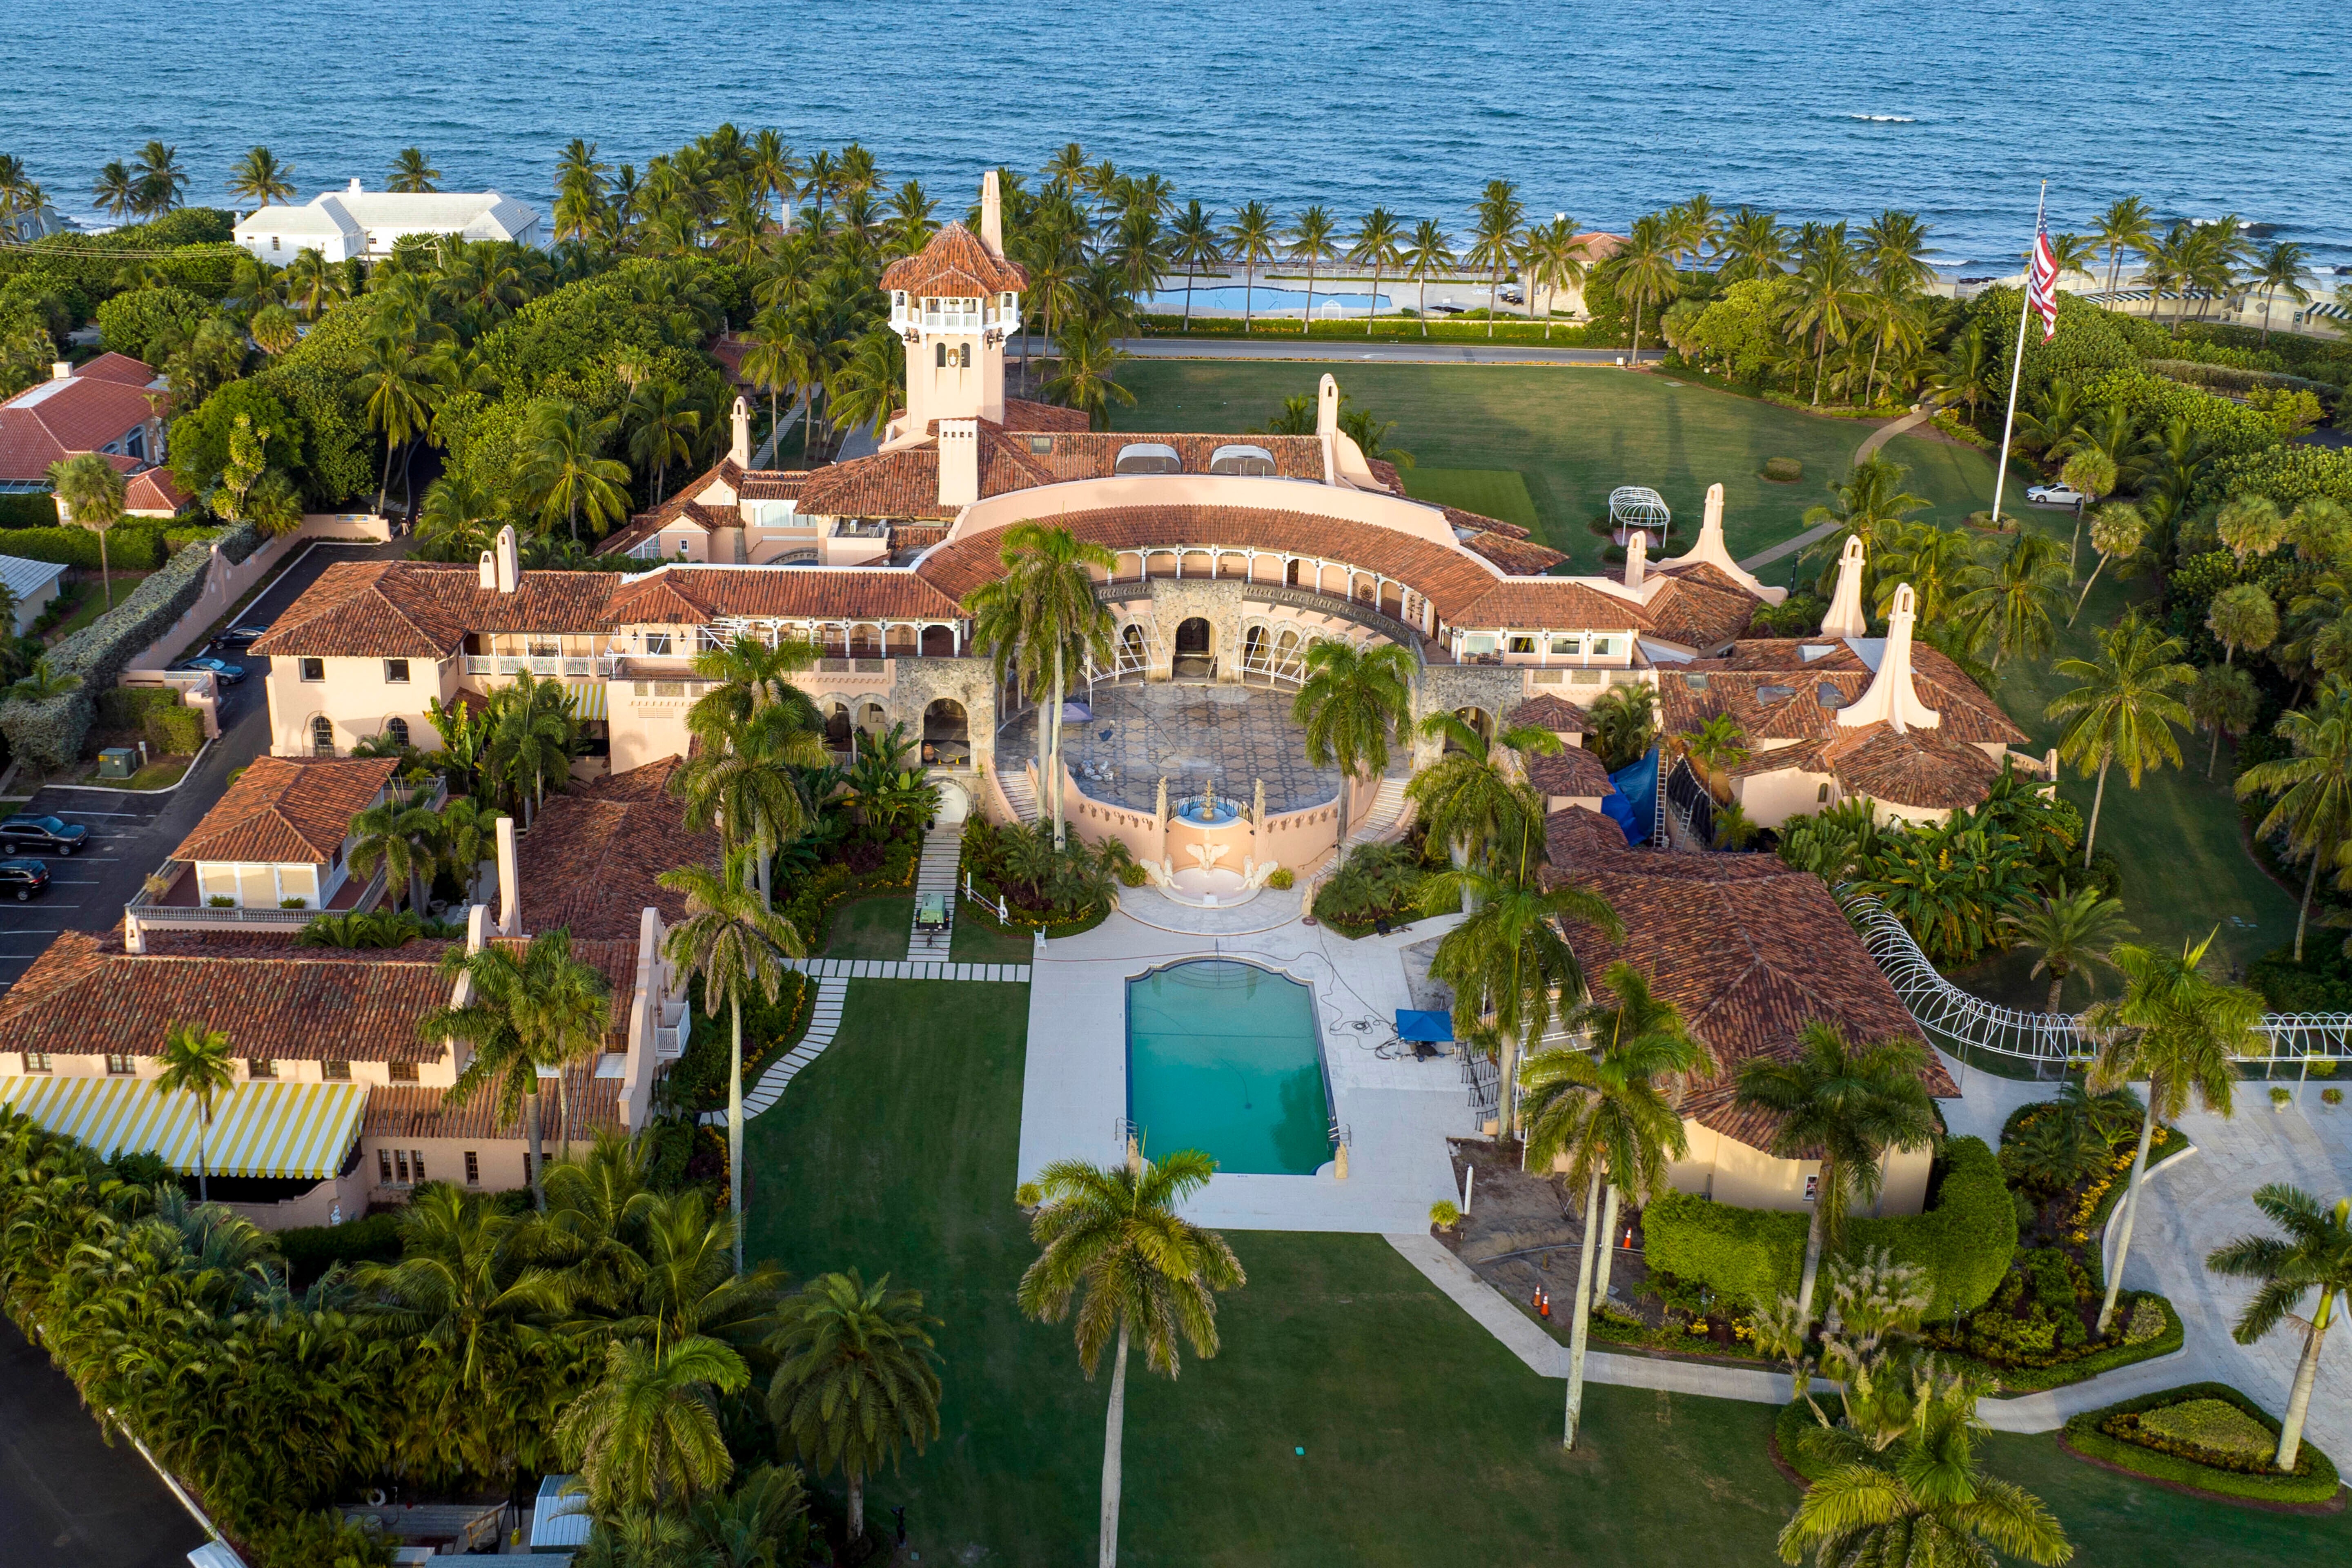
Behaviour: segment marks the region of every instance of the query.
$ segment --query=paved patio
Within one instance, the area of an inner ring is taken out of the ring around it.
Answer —
[[[1244,686],[1132,682],[1099,683],[1092,689],[1093,720],[1065,725],[1065,757],[1087,795],[1135,810],[1154,810],[1159,782],[1165,775],[1171,804],[1213,786],[1220,796],[1249,803],[1258,780],[1265,782],[1268,812],[1296,811],[1338,798],[1339,772],[1311,768],[1304,759],[1303,729],[1289,718],[1293,692]],[[1005,727],[999,752],[1009,759],[1035,755],[1038,710],[1033,708]],[[1072,700],[1087,700],[1082,689]]]

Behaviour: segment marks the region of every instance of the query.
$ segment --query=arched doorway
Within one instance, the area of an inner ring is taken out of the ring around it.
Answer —
[[[824,729],[825,745],[829,751],[846,753],[853,749],[852,726],[849,710],[844,702],[835,700],[826,711]]]
[[[1267,663],[1267,639],[1265,628],[1261,626],[1252,626],[1246,629],[1244,636],[1244,676],[1270,673]]]
[[[1213,650],[1213,634],[1211,625],[1205,618],[1195,616],[1181,620],[1176,631],[1172,672],[1178,679],[1206,679],[1213,677],[1215,670]]]
[[[952,780],[934,780],[939,797],[939,805],[933,825],[955,826],[963,823],[970,814],[970,798],[962,787]]]
[[[1130,622],[1122,628],[1119,637],[1120,651],[1117,672],[1121,675],[1148,673],[1150,660],[1145,635],[1140,626]]]
[[[959,767],[968,765],[971,755],[969,720],[961,702],[944,697],[927,705],[922,720],[921,759],[926,765]]]
[[[1491,743],[1494,732],[1494,721],[1491,714],[1482,708],[1468,706],[1455,710],[1453,716],[1482,740]],[[1444,746],[1444,754],[1458,754],[1464,750],[1455,738],[1449,732]]]

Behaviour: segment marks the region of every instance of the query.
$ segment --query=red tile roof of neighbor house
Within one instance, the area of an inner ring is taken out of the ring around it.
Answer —
[[[1348,563],[1404,584],[1429,599],[1446,621],[1499,583],[1494,572],[1471,556],[1430,541],[1383,527],[1305,512],[1254,508],[1175,505],[1119,508],[1066,514],[1055,519],[1076,535],[1120,551],[1177,544],[1293,552]],[[1001,531],[992,531],[935,549],[915,570],[957,598],[1000,574]]]
[[[1592,733],[1589,714],[1582,707],[1561,697],[1547,693],[1528,700],[1507,713],[1506,721],[1508,726],[1538,728],[1562,735]]]
[[[125,511],[131,513],[167,512],[175,516],[189,505],[191,499],[179,486],[169,469],[156,467],[144,468],[129,476],[126,481]]]
[[[400,765],[397,759],[297,759],[263,755],[249,764],[173,853],[172,858],[184,861],[326,864],[346,837],[352,817],[373,803]]]
[[[607,607],[627,580],[604,572],[526,571],[512,595],[479,587],[478,567],[402,561],[340,563],[330,566],[252,649],[260,656],[444,658],[457,652],[467,632],[597,633],[614,624]]]
[[[0,1036],[15,1049],[66,1055],[156,1055],[172,1023],[194,1020],[228,1034],[237,1058],[427,1062],[442,1058],[444,1047],[420,1039],[416,1022],[448,1001],[452,984],[436,969],[446,942],[421,939],[388,952],[294,947],[282,940],[151,939],[148,955],[124,952],[119,936],[68,931],[58,936],[0,1001]]]
[[[883,619],[950,621],[961,618],[961,607],[926,577],[906,569],[885,567],[719,567],[675,564],[626,582],[609,605],[612,625],[697,626],[725,616],[784,620]]]
[[[1679,668],[1684,675],[1706,675],[1707,688],[1702,692],[1671,678],[1661,679],[1662,726],[1675,732],[1696,728],[1717,711],[1731,711],[1752,734],[1786,737],[1825,735],[1834,727],[1834,708],[1824,709],[1819,701],[1822,687],[1830,686],[1850,706],[1869,686],[1873,671],[1843,638],[1741,639],[1719,658],[1697,660]],[[2021,744],[2030,737],[1941,650],[1915,638],[1912,647],[1914,690],[1927,706],[1939,714],[1946,736],[1962,741]],[[1794,687],[1793,695],[1765,705],[1755,693],[1764,687]],[[1802,649],[1824,650],[1807,659]]]
[[[513,1120],[501,1120],[497,1113],[499,1085],[487,1080],[461,1103],[449,1104],[446,1088],[401,1084],[373,1087],[369,1092],[360,1135],[394,1143],[407,1140],[444,1139],[509,1142],[527,1141],[530,1133],[520,1106]],[[598,1131],[621,1131],[621,1079],[597,1079],[593,1063],[568,1068],[561,1094],[552,1081],[543,1081],[537,1100],[541,1144],[550,1157],[556,1155],[566,1134],[564,1120],[568,1110],[572,1123],[569,1136],[576,1141],[592,1138]]]
[[[147,364],[131,356],[112,351],[109,351],[75,368],[73,377],[102,380],[143,389],[150,387],[160,378],[158,373]]]
[[[884,271],[878,286],[885,290],[904,290],[915,298],[977,298],[1005,291],[1020,292],[1027,288],[1024,269],[991,253],[986,245],[960,222],[950,222],[932,236],[919,253],[893,261]]]
[[[1580,745],[1563,744],[1558,752],[1529,753],[1525,759],[1525,771],[1529,783],[1546,797],[1600,797],[1617,793],[1605,766],[1596,754]]]
[[[658,885],[659,874],[689,864],[717,865],[720,849],[715,834],[688,826],[684,801],[667,791],[683,760],[673,757],[614,775],[548,801],[517,846],[522,923],[532,932],[568,928],[578,948],[599,942],[627,947],[632,974],[641,910],[651,905],[667,924],[685,915],[685,897]]]
[[[1820,879],[1766,855],[1671,853],[1609,846],[1608,836],[1571,819],[1582,811],[1572,807],[1548,819],[1549,883],[1574,882],[1601,895],[1625,925],[1625,939],[1613,944],[1597,929],[1572,921],[1566,933],[1600,1001],[1610,999],[1601,978],[1609,964],[1622,960],[1645,975],[1657,997],[1676,1006],[1686,1027],[1716,1054],[1719,1070],[1690,1089],[1680,1105],[1684,1116],[1757,1149],[1769,1148],[1779,1121],[1771,1114],[1738,1106],[1734,1088],[1739,1064],[1762,1056],[1793,1059],[1799,1030],[1815,1019],[1835,1024],[1854,1042],[1899,1038],[1924,1043],[1924,1036]],[[1923,1077],[1933,1095],[1948,1099],[1958,1091],[1931,1052]]]
[[[158,411],[143,386],[107,377],[77,374],[68,378],[41,382],[0,405],[0,481],[28,482],[45,479],[51,464],[77,453],[100,450],[155,417]]]

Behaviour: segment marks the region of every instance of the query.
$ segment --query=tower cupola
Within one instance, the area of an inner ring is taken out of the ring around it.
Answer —
[[[1005,341],[1019,328],[1025,272],[1002,255],[996,178],[992,171],[983,184],[982,231],[977,235],[960,223],[950,223],[933,236],[920,253],[895,261],[882,275],[881,287],[889,293],[891,327],[904,341],[907,357],[907,418],[896,439],[908,442],[926,438],[935,420],[981,418],[1001,423],[1004,414],[1003,362]]]

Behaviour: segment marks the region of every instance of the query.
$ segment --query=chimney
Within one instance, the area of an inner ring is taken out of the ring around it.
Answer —
[[[939,485],[938,500],[942,508],[967,506],[978,500],[978,422],[973,419],[940,420],[938,439]]]
[[[731,414],[731,427],[732,435],[730,458],[740,468],[749,468],[751,460],[750,415],[746,400],[740,395],[734,400]]]
[[[73,368],[69,362],[60,361],[53,361],[51,368],[51,380],[61,381],[72,378]]]
[[[1821,626],[1821,636],[1834,638],[1861,637],[1868,635],[1868,620],[1861,603],[1864,548],[1859,537],[1850,537],[1843,546],[1839,562],[1839,573],[1832,604]]]
[[[1629,531],[1625,552],[1624,585],[1629,589],[1637,591],[1643,588],[1646,575],[1646,529],[1636,527]]]
[[[998,173],[992,167],[984,174],[982,184],[981,209],[981,240],[991,255],[1001,259],[1003,256],[1001,195]]]
[[[488,944],[490,932],[488,906],[480,904],[469,904],[467,913],[467,950],[469,953],[482,951]]]
[[[490,551],[484,551],[479,555],[478,586],[484,591],[491,591],[497,588],[497,569],[495,553]]]
[[[1694,553],[1708,551],[1710,545],[1720,551],[1723,545],[1722,524],[1724,507],[1724,489],[1721,482],[1710,485],[1706,494],[1701,531]]]
[[[1328,485],[1337,483],[1337,450],[1336,442],[1340,395],[1334,376],[1327,373],[1318,381],[1317,405],[1317,435],[1323,449],[1324,482]]]
[[[513,936],[520,934],[520,889],[514,817],[502,815],[496,823],[496,855],[500,909],[498,929],[500,935]]]
[[[514,528],[509,524],[501,528],[494,542],[495,563],[495,588],[501,594],[514,594],[519,586],[520,574],[518,542]]]
[[[352,177],[349,182],[348,194],[355,195],[362,193],[362,180],[358,177]]]
[[[1898,733],[1906,733],[1911,727],[1932,728],[1940,726],[1940,714],[1926,707],[1918,698],[1912,680],[1912,647],[1916,596],[1910,584],[1898,585],[1890,606],[1888,634],[1883,644],[1879,663],[1871,685],[1855,703],[1836,712],[1840,727],[1856,728],[1883,721]]]

